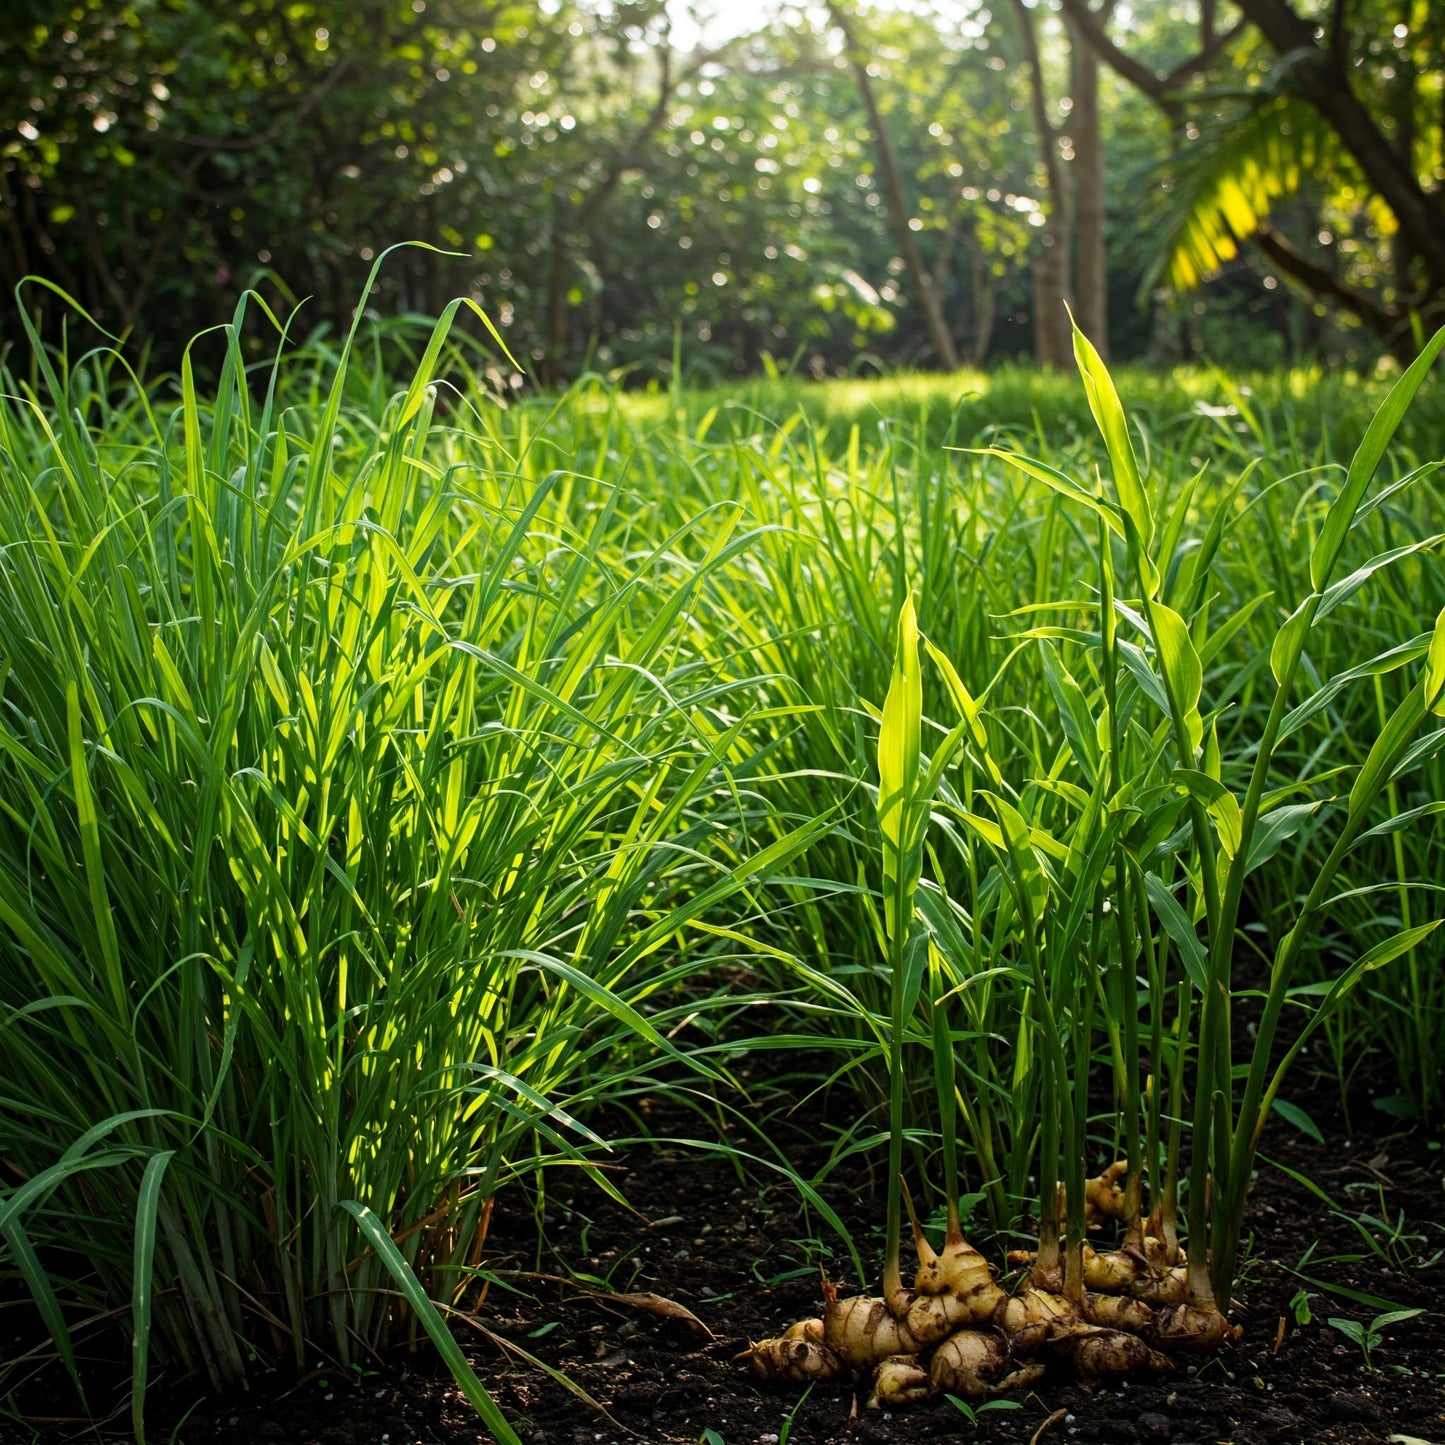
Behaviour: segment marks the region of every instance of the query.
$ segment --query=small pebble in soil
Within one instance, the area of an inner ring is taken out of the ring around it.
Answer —
[[[1170,1417],[1154,1412],[1145,1412],[1138,1417],[1136,1424],[1139,1435],[1146,1440],[1168,1440],[1172,1437],[1173,1427]]]
[[[1373,1419],[1377,1413],[1374,1403],[1367,1395],[1352,1393],[1343,1393],[1335,1396],[1329,1403],[1329,1408],[1335,1418],[1345,1421],[1363,1421]]]

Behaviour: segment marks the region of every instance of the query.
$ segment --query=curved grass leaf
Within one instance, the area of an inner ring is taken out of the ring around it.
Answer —
[[[1204,946],[1191,922],[1173,894],[1156,873],[1148,872],[1144,878],[1147,895],[1151,906],[1170,937],[1179,949],[1190,981],[1199,993],[1203,994],[1207,983],[1207,960]]]
[[[1438,330],[1395,384],[1373,418],[1351,462],[1344,485],[1329,509],[1310,558],[1310,580],[1315,591],[1323,593],[1367,488],[1391,440],[1445,343],[1445,326]]]
[[[461,1389],[499,1445],[521,1445],[521,1441],[466,1359],[437,1307],[429,1297],[380,1221],[369,1208],[355,1200],[341,1200],[339,1206],[355,1219],[362,1233],[411,1306],[417,1318]]]
[[[1191,760],[1196,756],[1203,738],[1203,725],[1199,710],[1203,679],[1203,669],[1187,624],[1174,610],[1159,601],[1150,604],[1149,615],[1153,628],[1156,653],[1167,685],[1172,712],[1182,721]]]
[[[144,1413],[147,1389],[152,1316],[153,1280],[159,1194],[164,1175],[174,1155],[173,1150],[154,1154],[147,1162],[137,1196],[133,1249],[131,1423],[136,1445],[145,1445]]]
[[[1074,354],[1094,419],[1103,438],[1113,474],[1119,507],[1135,524],[1144,551],[1151,540],[1153,528],[1152,510],[1141,477],[1129,429],[1129,423],[1108,370],[1093,344],[1078,327],[1071,316]]]

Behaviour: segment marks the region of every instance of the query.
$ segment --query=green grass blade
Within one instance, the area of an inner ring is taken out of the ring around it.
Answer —
[[[905,600],[898,622],[893,674],[883,709],[877,756],[879,779],[878,816],[884,844],[885,911],[889,938],[903,937],[909,924],[902,911],[909,895],[909,879],[914,875],[913,818],[920,769],[922,693],[918,654],[918,630],[912,597]]]
[[[1207,983],[1207,961],[1204,946],[1184,910],[1156,873],[1145,874],[1146,890],[1151,906],[1170,937],[1179,949],[1190,981],[1198,992],[1203,993]]]
[[[27,1236],[15,1218],[10,1218],[0,1229],[14,1261],[31,1294],[61,1361],[75,1387],[83,1408],[89,1409],[85,1391],[64,1317],[50,1280]]]
[[[174,1155],[172,1150],[152,1155],[147,1163],[137,1196],[133,1254],[131,1423],[136,1445],[146,1445],[144,1415],[148,1378],[152,1315],[153,1273],[160,1188],[167,1168]]]
[[[1310,580],[1315,591],[1323,593],[1367,488],[1389,444],[1445,343],[1445,326],[1434,334],[1416,359],[1399,378],[1373,418],[1351,462],[1344,486],[1330,507],[1310,557]]]
[[[1162,602],[1153,602],[1148,609],[1153,629],[1155,645],[1170,697],[1171,709],[1182,722],[1189,749],[1187,761],[1195,757],[1203,736],[1203,726],[1199,710],[1203,679],[1203,669],[1188,626],[1178,614]]]
[[[1388,780],[1401,753],[1427,712],[1423,677],[1390,716],[1371,748],[1351,789],[1348,803],[1350,824],[1361,818]]]
[[[354,1200],[342,1200],[339,1205],[351,1215],[414,1311],[418,1320],[437,1349],[457,1383],[499,1445],[521,1445],[521,1441],[466,1359],[441,1314],[377,1217],[368,1207]]]
[[[1133,521],[1143,545],[1147,548],[1153,529],[1152,511],[1140,474],[1126,416],[1108,369],[1094,346],[1070,317],[1075,359],[1084,384],[1090,408],[1104,441],[1111,466],[1120,507]]]
[[[1438,616],[1430,639],[1424,683],[1426,706],[1434,713],[1439,713],[1445,696],[1445,608]]]

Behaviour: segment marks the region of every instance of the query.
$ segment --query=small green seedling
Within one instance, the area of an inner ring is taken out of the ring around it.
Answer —
[[[699,1437],[698,1445],[726,1445],[724,1438],[716,1431],[711,1428],[705,1428]]]
[[[1354,1342],[1361,1350],[1367,1370],[1373,1368],[1370,1352],[1382,1342],[1384,1330],[1390,1326],[1418,1316],[1426,1312],[1420,1308],[1388,1311],[1378,1315],[1367,1323],[1331,1316],[1326,1323]]]
[[[989,1400],[975,1406],[955,1395],[949,1394],[945,1396],[951,1404],[964,1414],[970,1424],[976,1424],[978,1415],[991,1410],[1010,1410],[1022,1408],[1020,1401],[1001,1398]]]
[[[813,1386],[810,1384],[781,1424],[778,1440],[778,1445],[788,1445],[796,1416],[811,1393]]]
[[[1289,1306],[1293,1313],[1297,1325],[1302,1327],[1308,1325],[1313,1318],[1309,1303],[1312,1296],[1310,1292],[1302,1288],[1294,1294],[1289,1302]]]
[[[1379,1206],[1377,1215],[1363,1211],[1356,1215],[1336,1208],[1337,1216],[1352,1225],[1372,1252],[1386,1264],[1396,1269],[1427,1268],[1438,1260],[1440,1253],[1424,1258],[1424,1249],[1428,1242],[1424,1233],[1406,1228],[1404,1211],[1400,1209],[1392,1221],[1386,1203],[1383,1183],[1371,1186],[1377,1194]],[[1346,1185],[1347,1193],[1360,1186]]]

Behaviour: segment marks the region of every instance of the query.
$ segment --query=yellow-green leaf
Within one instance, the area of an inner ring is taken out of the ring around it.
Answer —
[[[1113,473],[1119,505],[1133,520],[1146,546],[1152,534],[1152,514],[1130,437],[1127,418],[1107,368],[1095,348],[1071,318],[1075,358],[1083,381],[1092,413],[1105,443]]]
[[[1323,593],[1367,487],[1389,443],[1445,342],[1445,326],[1434,334],[1417,358],[1395,384],[1373,418],[1351,462],[1344,486],[1330,508],[1310,557],[1310,574],[1313,587]]]
[[[1203,726],[1198,707],[1202,688],[1203,670],[1188,627],[1178,613],[1162,603],[1155,603],[1151,610],[1155,647],[1168,687],[1172,704],[1182,719],[1187,736],[1190,752],[1188,761],[1195,756],[1203,735]]]
[[[878,745],[879,794],[878,811],[882,835],[887,924],[890,937],[905,937],[909,921],[902,914],[916,867],[909,855],[917,850],[913,839],[915,803],[920,768],[922,699],[916,614],[911,596],[905,600],[898,619],[893,674],[883,710]]]
[[[1425,674],[1425,694],[1427,707],[1438,715],[1445,715],[1445,609],[1442,609],[1437,618],[1430,643]]]

